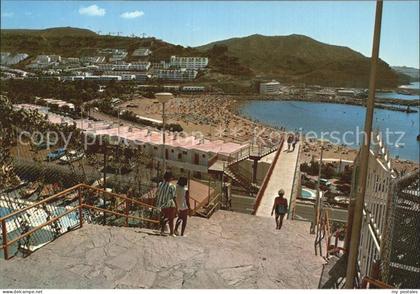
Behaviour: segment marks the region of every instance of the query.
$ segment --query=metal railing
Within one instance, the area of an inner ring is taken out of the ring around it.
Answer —
[[[250,146],[248,145],[246,145],[233,154],[230,155],[227,162],[228,162],[229,165],[234,164],[243,160],[249,158],[251,150]]]
[[[362,280],[362,282],[360,288],[363,289],[370,289],[374,288],[379,289],[394,289],[394,287],[379,280],[374,279],[367,276],[365,276]]]
[[[19,251],[32,252],[62,235],[76,228],[81,228],[84,222],[126,226],[149,226],[159,224],[159,212],[157,208],[151,205],[114,193],[83,184],[79,184],[43,200],[13,212],[0,218],[3,256],[6,260],[10,258],[10,249],[14,249],[16,254]]]

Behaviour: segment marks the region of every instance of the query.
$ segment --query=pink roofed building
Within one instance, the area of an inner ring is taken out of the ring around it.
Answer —
[[[99,141],[107,136],[111,142],[118,142],[121,144],[126,144],[133,147],[142,148],[145,153],[151,157],[157,162],[161,162],[164,156],[166,160],[167,166],[175,172],[182,172],[189,171],[202,174],[207,174],[210,166],[217,160],[227,160],[228,157],[233,157],[243,149],[248,148],[249,144],[241,144],[219,140],[212,141],[190,135],[182,135],[178,133],[166,132],[165,149],[163,148],[162,133],[156,130],[126,126],[115,126],[113,122],[101,121],[95,121],[88,119],[74,119],[53,113],[48,111],[47,107],[29,104],[20,104],[14,106],[18,109],[27,109],[33,111],[37,111],[46,116],[51,123],[58,124],[74,124],[78,129],[82,129],[85,134],[96,137]]]

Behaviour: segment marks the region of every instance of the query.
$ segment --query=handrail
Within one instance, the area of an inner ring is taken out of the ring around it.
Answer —
[[[265,176],[259,191],[258,191],[255,202],[253,214],[255,215],[257,211],[261,201],[261,199],[263,195],[268,184],[268,182],[271,176],[275,166],[277,162],[281,152],[283,144],[284,144],[284,136],[283,136],[280,143],[272,163],[270,167]]]
[[[126,217],[134,219],[141,221],[145,221],[158,224],[160,220],[156,220],[139,217],[131,215],[128,215],[110,210],[86,204],[82,204],[83,208],[86,208],[100,211],[109,213],[123,217]]]
[[[128,218],[141,221],[145,221],[151,223],[158,224],[159,220],[150,219],[132,215],[129,215],[129,207],[134,204],[143,208],[150,209],[158,209],[153,206],[134,199],[129,198],[115,193],[110,192],[94,187],[89,186],[85,184],[79,184],[74,186],[49,197],[43,200],[24,208],[4,216],[0,218],[2,239],[2,243],[0,247],[3,251],[5,260],[9,259],[8,247],[12,245],[20,240],[33,234],[41,229],[58,221],[62,218],[71,213],[77,211],[79,212],[78,226],[80,229],[83,225],[83,208],[87,209],[96,210],[126,218],[125,225],[128,226]],[[60,200],[64,197],[73,192],[77,192],[77,196],[72,199],[74,200],[78,198],[77,205],[67,209],[66,211],[52,218],[47,217],[47,220],[26,232],[16,237],[15,239],[8,241],[6,221],[11,218],[15,217],[31,209],[39,207],[44,207],[47,203],[51,203],[52,200]],[[125,203],[125,213],[121,213],[120,211],[114,211],[84,203],[82,191],[86,191],[87,190],[99,192],[112,197],[122,199]]]
[[[0,218],[0,223],[4,220],[8,219],[24,212],[31,209],[41,205],[42,204],[47,203],[53,200],[71,192],[76,191],[81,188],[92,190],[106,194],[114,197],[123,199],[147,208],[156,209],[158,208],[156,207],[137,200],[133,199],[111,192],[106,191],[102,189],[84,184],[77,184],[77,185],[62,191],[47,198],[19,210],[13,212]]]
[[[396,288],[392,286],[379,280],[374,279],[367,276],[366,276],[362,279],[361,288],[363,289],[367,289],[368,285],[372,284],[373,285],[381,289],[392,289]]]
[[[296,195],[299,191],[298,187],[300,186],[300,167],[299,163],[300,157],[300,153],[302,144],[298,144],[297,155],[297,160],[296,158],[297,163],[295,167],[294,178],[293,178],[291,194],[291,200],[288,208],[288,212],[287,219],[290,219],[294,214],[295,213],[296,199],[299,195]],[[301,141],[301,138],[299,138],[299,141]],[[295,182],[298,181],[298,183]]]
[[[51,200],[55,199],[68,193],[76,190],[82,186],[84,184],[77,184],[77,185],[62,191],[47,198],[35,203],[31,205],[21,209],[13,212],[0,218],[0,222],[2,222],[2,221],[10,218],[19,214],[21,214],[26,211],[33,208],[45,203],[49,202]]]
[[[79,209],[79,206],[77,206],[63,213],[36,227],[10,241],[5,240],[7,241],[0,247],[0,249],[2,249],[9,246],[26,237],[43,228],[44,227],[49,225],[61,218]]]
[[[104,193],[111,196],[125,200],[130,201],[133,203],[137,204],[144,207],[154,209],[158,209],[158,208],[152,205],[139,201],[135,199],[129,198],[120,194],[115,193],[106,191],[102,189],[84,184],[80,184],[83,188],[97,191],[98,192]]]

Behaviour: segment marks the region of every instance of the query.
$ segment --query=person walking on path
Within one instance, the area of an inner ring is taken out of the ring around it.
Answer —
[[[295,149],[295,147],[297,143],[299,140],[299,134],[297,133],[296,132],[293,136],[292,149],[292,153]]]
[[[172,173],[167,171],[164,175],[163,181],[159,183],[157,191],[156,201],[155,206],[161,209],[161,235],[164,235],[165,228],[167,223],[169,223],[170,236],[174,236],[174,220],[176,216],[177,210],[177,205],[175,200],[176,196],[176,187],[170,182],[172,178]]]
[[[175,231],[175,235],[179,235],[178,229],[180,224],[182,223],[181,230],[181,236],[184,236],[184,234],[187,223],[188,214],[190,210],[189,193],[187,185],[187,178],[184,177],[180,177],[177,184],[176,191],[176,202],[178,209],[178,218],[176,222]]]
[[[288,199],[284,198],[284,193],[285,193],[283,189],[278,190],[278,197],[275,198],[271,214],[273,216],[274,211],[275,213],[276,229],[280,230],[282,226],[284,217],[287,212],[288,206],[287,200]]]
[[[287,138],[287,141],[288,147],[287,151],[290,151],[291,146],[294,141],[294,137],[293,139],[294,136],[291,134],[289,134]]]

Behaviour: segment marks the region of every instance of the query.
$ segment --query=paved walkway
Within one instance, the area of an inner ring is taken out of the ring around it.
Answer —
[[[285,192],[285,196],[287,199],[290,206],[291,200],[291,195],[293,184],[293,182],[299,149],[300,141],[295,147],[295,151],[291,152],[287,152],[287,143],[284,143],[282,149],[271,176],[264,193],[261,199],[261,201],[256,213],[256,216],[271,217],[271,213],[273,204],[275,198],[278,194],[278,190],[283,189]]]
[[[68,233],[25,258],[15,257],[8,261],[0,260],[0,288],[7,288],[131,288],[317,288],[324,260],[320,257],[314,255],[313,246],[314,236],[309,234],[309,224],[305,222],[291,221],[286,220],[281,230],[275,230],[274,220],[226,211],[218,211],[209,219],[190,217],[186,237],[164,237],[143,229],[113,227],[87,224],[81,229]]]

